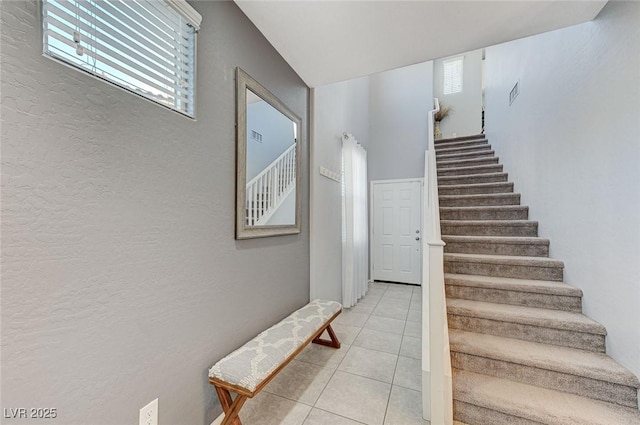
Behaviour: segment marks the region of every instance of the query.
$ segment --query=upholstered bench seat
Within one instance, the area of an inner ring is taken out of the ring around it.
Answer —
[[[225,410],[225,419],[222,424],[240,424],[237,413],[247,397],[251,398],[256,394],[291,360],[307,345],[312,342],[339,348],[340,344],[330,325],[333,320],[342,310],[341,303],[330,301],[314,300],[263,332],[213,365],[209,371],[209,381],[215,386],[222,405]],[[320,335],[326,330],[329,334],[331,341],[320,339]],[[233,403],[227,390],[235,391],[238,395]]]

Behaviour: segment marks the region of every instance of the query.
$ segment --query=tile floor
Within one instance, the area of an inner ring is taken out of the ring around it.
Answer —
[[[381,283],[371,283],[369,292],[355,307],[345,310],[332,324],[343,346],[338,350],[310,343],[256,398],[247,401],[240,414],[242,423],[248,425],[424,425],[429,423],[421,418],[421,377],[420,352],[421,288],[405,285]]]

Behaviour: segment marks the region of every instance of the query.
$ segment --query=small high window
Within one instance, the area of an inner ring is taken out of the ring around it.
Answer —
[[[191,117],[195,117],[195,69],[196,35],[202,17],[183,0],[42,0],[43,26],[43,51],[46,56],[56,59],[160,104]]]
[[[443,93],[446,95],[462,92],[463,88],[463,56],[443,61],[444,71],[444,88]]]

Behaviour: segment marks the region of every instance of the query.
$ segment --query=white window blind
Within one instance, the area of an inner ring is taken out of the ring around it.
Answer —
[[[201,20],[200,15],[182,0],[42,0],[43,18],[43,54],[64,62],[165,106],[192,117],[195,117],[195,36]]]
[[[444,61],[443,63],[444,69],[444,95],[462,92],[463,86],[463,57],[458,57],[453,59]]]

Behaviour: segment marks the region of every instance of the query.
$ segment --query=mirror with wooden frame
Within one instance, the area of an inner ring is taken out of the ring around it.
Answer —
[[[237,141],[236,239],[246,239],[299,233],[301,217],[300,146],[301,120],[279,99],[241,69],[237,68],[236,73]]]

